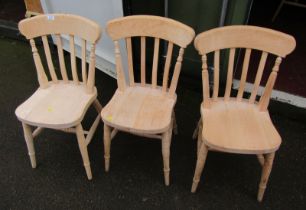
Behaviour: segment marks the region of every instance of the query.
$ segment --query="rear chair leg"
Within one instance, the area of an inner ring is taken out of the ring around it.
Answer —
[[[175,112],[173,111],[172,117],[173,119],[173,132],[176,136],[178,133],[177,124]]]
[[[196,139],[197,138],[197,134],[198,134],[199,127],[202,123],[202,118],[200,118],[195,129],[193,133],[193,137],[191,138]]]
[[[262,201],[266,187],[268,181],[272,168],[273,162],[275,155],[275,153],[271,153],[264,155],[264,164],[262,170],[261,180],[259,185],[259,189],[257,199],[260,203]]]
[[[76,126],[76,132],[79,148],[82,156],[83,162],[86,172],[88,180],[91,180],[92,178],[92,174],[90,164],[87,148],[87,147],[86,143],[83,129],[81,124],[80,124]]]
[[[262,154],[258,154],[257,157],[258,160],[261,166],[263,166],[265,161],[264,156]]]
[[[105,166],[105,171],[107,172],[109,171],[110,161],[110,155],[111,139],[111,129],[108,125],[104,124],[104,150]]]
[[[169,130],[162,134],[162,151],[163,161],[164,169],[163,167],[164,173],[164,181],[166,186],[169,186],[170,182],[170,150],[172,135],[172,126]]]
[[[193,182],[191,190],[192,193],[196,192],[197,187],[200,180],[203,169],[206,161],[208,150],[207,146],[203,143],[202,143],[200,148],[200,152],[199,150],[197,160],[195,172],[193,180]]]
[[[197,148],[197,156],[199,153],[200,149],[203,142],[202,141],[202,124],[200,119],[199,123],[197,131],[198,130]]]
[[[34,147],[32,131],[30,126],[24,123],[22,123],[24,134],[25,140],[27,145],[28,153],[28,154],[30,158],[32,168],[36,168],[36,162],[35,151]]]

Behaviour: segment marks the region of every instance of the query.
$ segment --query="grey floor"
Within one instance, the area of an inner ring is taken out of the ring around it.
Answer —
[[[109,173],[105,173],[103,159],[102,126],[99,127],[89,147],[89,151],[93,176],[93,181],[87,181],[76,139],[74,135],[48,130],[42,133],[35,142],[38,167],[34,170],[30,166],[21,126],[14,114],[15,108],[33,93],[37,87],[37,82],[30,49],[28,43],[7,39],[0,37],[0,143],[0,209],[279,209],[306,209],[306,204],[306,155],[306,111],[280,102],[272,102],[270,108],[272,120],[283,138],[283,143],[276,156],[274,166],[263,202],[259,204],[256,199],[257,190],[261,169],[255,156],[226,154],[210,152],[208,156],[207,163],[197,193],[192,195],[190,191],[196,158],[196,143],[191,137],[199,116],[199,107],[201,100],[200,88],[190,88],[181,78],[178,90],[178,99],[176,107],[179,134],[173,137],[171,152],[171,186],[165,187],[163,183],[161,148],[160,141],[152,140],[121,133],[117,135],[112,144],[111,168]],[[116,81],[103,73],[97,71],[96,82],[101,103],[105,105],[111,97],[116,87]],[[92,108],[85,120],[85,127],[93,120],[95,112]]]

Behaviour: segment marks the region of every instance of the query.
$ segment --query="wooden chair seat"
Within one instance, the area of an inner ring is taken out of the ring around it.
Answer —
[[[236,98],[228,101],[221,100],[214,102],[213,101],[210,109],[206,109],[201,106],[201,112],[203,120],[203,124],[202,139],[208,147],[221,151],[233,153],[246,154],[261,154],[275,152],[279,147],[281,143],[281,138],[274,126],[267,111],[259,111],[258,106],[245,102],[237,102]]]
[[[143,87],[137,85],[133,87],[127,87],[124,92],[117,90],[111,100],[107,105],[102,111],[101,115],[104,122],[108,125],[121,130],[125,130],[129,132],[140,132],[150,134],[162,133],[169,129],[171,122],[171,117],[172,111],[176,101],[176,97],[172,98],[168,96],[168,93],[162,92],[159,88]]]
[[[202,70],[203,102],[201,106],[201,117],[194,135],[198,132],[198,150],[197,163],[192,186],[191,191],[195,192],[199,183],[209,149],[226,152],[245,154],[256,154],[257,157],[262,167],[262,173],[257,196],[258,202],[262,201],[269,177],[271,172],[276,150],[280,147],[281,142],[281,138],[273,125],[267,110],[272,92],[283,57],[284,58],[294,50],[296,43],[294,37],[271,29],[252,26],[236,26],[238,25],[217,28],[199,34],[195,39],[195,46],[202,58]],[[251,86],[252,90],[249,98],[245,93],[247,81],[252,81],[248,72],[249,68],[252,64],[250,59],[256,62],[255,56],[251,56],[256,52],[261,54],[257,67],[256,75]],[[220,95],[223,91],[219,91],[220,73],[220,67],[226,62],[228,62],[224,96]],[[268,69],[266,63],[268,56],[276,58],[267,82],[262,81],[263,71]],[[212,94],[210,94],[210,85],[208,69],[208,54],[213,55],[213,81]],[[241,71],[238,93],[231,93],[234,75],[239,67]],[[235,65],[240,63],[235,61],[235,54],[240,52],[244,53],[242,65]],[[263,92],[259,91],[261,85],[265,85]]]
[[[80,85],[76,85],[72,82],[58,82],[57,84],[53,84],[50,81],[50,85],[47,89],[38,88],[33,95],[29,98],[17,108],[15,112],[19,120],[30,125],[42,127],[53,128],[68,128],[79,124],[82,120],[88,108],[93,102],[97,98],[97,93],[96,89],[90,94],[86,93],[86,86]]]

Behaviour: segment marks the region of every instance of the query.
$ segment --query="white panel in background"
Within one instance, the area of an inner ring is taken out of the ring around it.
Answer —
[[[106,32],[106,23],[110,20],[119,17],[123,17],[123,9],[121,0],[56,0],[41,0],[42,8],[43,6],[44,13],[57,13],[74,14],[86,17],[96,22],[101,26],[102,30],[102,36],[96,47],[96,67],[111,76],[116,77],[115,63],[114,46],[113,42]],[[122,39],[120,43],[120,48],[122,55],[124,69],[126,74],[128,74],[127,68],[127,64],[125,43]],[[81,58],[81,44],[80,40],[76,39],[75,41],[76,47],[76,55]],[[63,48],[67,51],[69,51],[69,41],[68,36],[63,36]],[[89,46],[87,46],[87,58],[89,54]]]

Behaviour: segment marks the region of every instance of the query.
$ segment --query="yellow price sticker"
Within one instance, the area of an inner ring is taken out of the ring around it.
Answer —
[[[49,106],[47,109],[48,112],[53,112],[53,108]]]
[[[112,115],[108,115],[110,116],[107,116],[107,120],[110,121],[114,120],[113,119]]]

